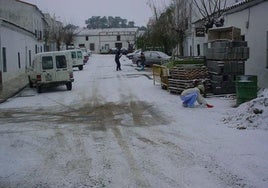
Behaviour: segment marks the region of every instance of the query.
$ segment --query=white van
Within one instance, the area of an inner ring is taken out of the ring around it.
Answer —
[[[73,74],[71,55],[69,52],[65,51],[56,51],[54,52],[49,52],[39,53],[35,55],[32,65],[28,68],[27,69],[30,88],[31,87],[35,86],[37,88],[37,92],[40,93],[42,92],[42,88],[45,87],[55,86],[62,85],[66,85],[68,91],[72,89],[72,82],[74,81]]]
[[[71,53],[72,62],[72,66],[74,67],[78,67],[79,70],[83,70],[83,64],[84,66],[83,58],[83,54],[82,50],[78,49],[74,49],[70,50],[66,50]]]

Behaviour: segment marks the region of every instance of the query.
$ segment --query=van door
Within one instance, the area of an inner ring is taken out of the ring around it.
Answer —
[[[41,69],[42,67],[41,76],[42,82],[50,82],[55,80],[55,74],[53,60],[53,56],[49,55],[45,56],[42,56],[42,62]]]
[[[77,56],[76,51],[71,51],[72,64],[74,67],[77,63]]]
[[[64,81],[69,80],[69,73],[67,64],[67,60],[65,55],[57,55],[55,56],[56,66],[56,80],[59,81]]]

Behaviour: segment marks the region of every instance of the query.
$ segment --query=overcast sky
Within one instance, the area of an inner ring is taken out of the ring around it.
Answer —
[[[94,16],[119,16],[130,21],[134,21],[136,26],[146,26],[149,19],[153,14],[152,10],[150,8],[147,3],[148,0],[22,0],[28,2],[34,4],[44,13],[50,13],[51,16],[55,15],[57,19],[65,24],[73,24],[81,27],[85,25],[85,20]],[[165,7],[171,0],[149,0],[156,3],[158,7]]]

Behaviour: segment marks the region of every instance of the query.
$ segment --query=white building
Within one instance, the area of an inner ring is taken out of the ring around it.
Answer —
[[[268,88],[268,18],[268,0],[248,0],[244,2],[233,7],[232,7],[226,12],[224,17],[225,21],[225,26],[234,26],[240,28],[243,39],[248,42],[248,45],[250,49],[250,53],[249,58],[245,63],[245,75],[258,75],[258,86]]]
[[[17,0],[0,0],[0,88],[4,89],[6,84],[8,84],[11,80],[16,79],[21,79],[25,80],[22,85],[27,83],[26,72],[26,67],[31,64],[34,54],[38,53],[43,51],[44,47],[43,38],[43,34],[45,23],[43,19],[43,15],[39,9],[34,5]]]
[[[250,55],[249,59],[245,63],[245,75],[258,75],[258,86],[261,87],[268,88],[268,19],[266,19],[268,16],[268,0],[244,0],[231,6],[227,8],[223,16],[224,20],[224,27],[233,26],[241,29],[241,33],[243,40],[247,41],[250,49]],[[184,56],[195,56],[204,55],[203,50],[203,45],[207,40],[207,34],[199,32],[199,36],[197,31],[203,27],[200,22],[195,22],[191,26],[190,31],[187,36],[185,42],[184,46],[185,50]]]
[[[91,50],[94,53],[108,53],[110,49],[120,47],[128,49],[129,45],[134,45],[135,43],[138,30],[138,28],[111,28],[107,29],[81,29],[77,30],[75,34],[76,34],[75,38],[74,43],[75,46],[84,47]]]

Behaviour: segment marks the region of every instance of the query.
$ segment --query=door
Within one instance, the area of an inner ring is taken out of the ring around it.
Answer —
[[[41,76],[42,82],[51,82],[55,80],[56,79],[55,76],[55,69],[53,61],[53,56],[49,55],[45,56],[43,56],[41,60]]]
[[[56,65],[56,69],[55,80],[58,81],[65,81],[69,80],[69,73],[67,64],[67,60],[65,55],[56,55],[55,58]]]

